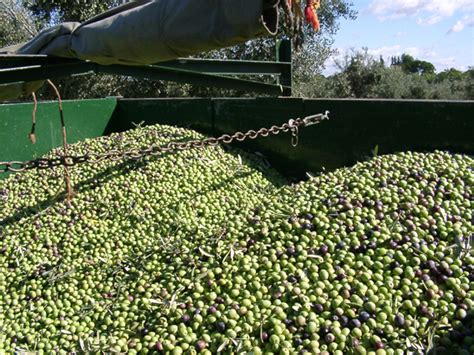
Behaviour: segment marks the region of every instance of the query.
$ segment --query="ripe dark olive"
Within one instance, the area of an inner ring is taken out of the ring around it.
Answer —
[[[429,275],[427,274],[423,274],[422,276],[422,280],[425,282],[431,279]]]
[[[325,341],[329,343],[330,343],[334,342],[336,338],[332,333],[329,333],[325,335]]]
[[[298,282],[298,278],[296,276],[292,275],[291,274],[288,278],[288,280],[290,283],[294,283]]]
[[[249,239],[247,242],[247,247],[250,247],[256,244],[256,241],[253,239]]]
[[[328,253],[329,249],[327,245],[324,244],[320,247],[319,252],[322,255],[326,255]]]
[[[423,304],[419,306],[419,310],[420,314],[424,315],[424,316],[428,315],[429,311],[427,307],[425,306],[427,305],[423,305]]]
[[[321,327],[319,332],[321,336],[325,337],[329,332],[330,334],[331,329],[330,331],[330,328],[326,327]]]
[[[375,347],[375,349],[383,349],[385,348],[385,344],[384,343],[380,341],[376,341],[374,345]]]
[[[196,350],[200,351],[204,350],[207,346],[206,342],[204,340],[200,340],[196,342]]]
[[[316,312],[318,313],[322,313],[324,310],[324,306],[321,304],[316,304],[314,307]]]
[[[360,328],[361,326],[362,325],[360,320],[358,319],[353,319],[349,322],[349,326],[352,328]]]
[[[362,311],[359,316],[359,320],[362,322],[366,322],[370,317],[370,314],[368,312],[364,311]]]
[[[216,325],[217,330],[221,332],[224,332],[226,329],[226,324],[223,322],[217,322]]]
[[[405,323],[405,317],[401,314],[397,314],[395,318],[395,324],[400,327],[403,327]]]

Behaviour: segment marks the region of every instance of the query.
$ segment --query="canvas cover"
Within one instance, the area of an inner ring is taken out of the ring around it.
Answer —
[[[112,64],[145,65],[197,54],[211,50],[232,46],[258,37],[276,34],[278,26],[278,0],[139,0],[114,8],[83,23],[69,22],[44,30],[29,42],[0,49],[0,54],[44,54],[54,56],[87,60],[106,65]],[[36,83],[4,85],[0,86],[0,100],[12,99],[33,92],[40,83]]]

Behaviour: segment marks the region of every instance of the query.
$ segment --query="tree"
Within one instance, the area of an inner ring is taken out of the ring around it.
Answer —
[[[428,75],[427,74],[435,74],[435,67],[432,63],[425,61],[415,59],[411,55],[403,53],[401,57],[396,57],[392,58],[392,66],[400,66],[404,71],[408,73]]]
[[[465,75],[465,79],[467,83],[466,86],[466,99],[470,100],[474,100],[474,67],[469,67],[469,69],[464,73]]]
[[[340,94],[345,92],[349,97],[364,98],[373,97],[374,95],[373,91],[380,81],[382,76],[382,72],[385,67],[384,63],[368,54],[368,48],[364,48],[361,50],[353,50],[344,56],[342,60],[335,62],[340,72],[340,74],[336,81],[336,88],[335,92]]]
[[[2,0],[0,3],[0,48],[6,46],[25,41],[37,34],[39,23],[34,18],[31,12],[23,5],[21,1],[15,0]]]
[[[396,99],[421,99],[454,100],[472,99],[474,95],[474,67],[463,73],[455,69],[450,69],[440,73],[434,81],[431,74],[425,74],[421,75],[403,70],[402,66],[395,63],[402,58],[393,58],[391,66],[386,66],[383,60],[369,55],[366,48],[361,50],[353,50],[345,55],[343,59],[337,62],[339,72],[326,78],[320,75],[316,76],[309,82],[302,84],[309,97],[373,98]]]
[[[116,6],[129,1],[125,0],[71,0],[38,0],[34,1],[28,0],[23,0],[23,4],[34,14],[34,16],[48,23],[52,23],[72,21],[84,21],[112,7]]]
[[[451,69],[447,69],[436,75],[435,82],[442,82],[446,80],[447,80],[451,82],[462,80],[464,76],[463,72],[454,68],[449,68]]]

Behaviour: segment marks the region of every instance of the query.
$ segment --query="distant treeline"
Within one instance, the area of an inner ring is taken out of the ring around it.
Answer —
[[[405,54],[399,57],[393,57],[388,66],[382,58],[376,58],[372,56],[365,50],[353,51],[337,63],[338,69],[337,73],[328,77],[317,75],[297,80],[297,91],[304,96],[313,97],[364,98],[418,99],[474,100],[474,66],[465,72],[452,68],[436,73],[435,67],[432,63],[416,59],[409,55]]]

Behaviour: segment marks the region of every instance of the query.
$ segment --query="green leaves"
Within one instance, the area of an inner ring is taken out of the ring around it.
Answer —
[[[82,22],[98,14],[122,3],[127,2],[122,0],[107,0],[103,1],[95,0],[76,0],[72,1],[66,0],[36,0],[38,1],[23,0],[23,5],[29,9],[36,17],[47,23],[55,23],[71,21],[77,21]]]
[[[0,48],[6,46],[12,45],[29,40],[38,33],[39,24],[27,7],[22,5],[21,1],[15,0],[2,0],[0,3]]]

